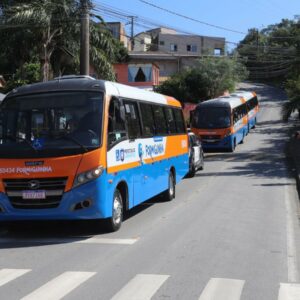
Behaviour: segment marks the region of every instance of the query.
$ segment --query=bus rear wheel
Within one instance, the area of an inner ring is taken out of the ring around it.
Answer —
[[[116,189],[114,193],[112,207],[112,217],[106,220],[106,227],[108,231],[113,232],[119,230],[122,224],[123,218],[123,201],[121,192],[117,189]]]
[[[175,197],[175,190],[176,192],[175,185],[175,178],[173,173],[172,170],[169,174],[168,184],[168,188],[165,192],[165,197],[166,201],[170,201],[174,199]]]

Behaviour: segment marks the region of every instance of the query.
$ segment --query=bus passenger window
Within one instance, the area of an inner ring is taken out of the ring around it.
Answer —
[[[176,125],[177,129],[177,133],[185,133],[186,131],[185,125],[182,112],[180,109],[173,109],[173,110],[175,117]]]
[[[124,102],[125,110],[125,116],[127,124],[128,130],[128,135],[129,139],[134,139],[141,136],[141,132],[139,116],[138,110],[137,103],[129,101],[127,102],[128,101]]]
[[[239,120],[238,115],[238,113],[236,109],[234,109],[233,112],[233,123],[235,123]]]
[[[118,99],[112,99],[112,100],[109,107],[109,111],[108,130],[108,146],[110,146],[119,140],[122,139],[127,136],[127,135],[125,127],[125,123],[121,116],[121,105]]]
[[[177,133],[176,124],[173,112],[171,108],[166,108],[164,109],[167,122],[168,132],[169,134],[176,133]]]
[[[152,107],[150,104],[142,103],[141,102],[140,107],[142,118],[142,122],[143,136],[148,137],[152,137],[154,134],[155,125],[154,124],[154,120],[153,116]]]
[[[153,110],[154,114],[155,125],[156,131],[156,135],[165,135],[167,132],[167,126],[165,116],[163,111],[163,107],[161,106],[156,105],[152,105]]]

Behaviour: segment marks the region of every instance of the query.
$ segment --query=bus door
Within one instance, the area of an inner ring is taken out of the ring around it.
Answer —
[[[127,159],[133,162],[131,175],[132,179],[133,187],[133,200],[135,206],[145,200],[146,191],[150,188],[147,185],[148,183],[148,178],[145,172],[144,163],[142,155],[143,150],[142,141],[141,121],[137,102],[130,100],[123,100],[123,102],[125,113],[125,117],[128,136],[128,148],[124,149],[125,153],[124,154]]]
[[[128,188],[128,195],[129,207],[133,207],[133,176],[134,172],[133,168],[134,160],[133,154],[136,148],[129,141],[125,123],[125,119],[124,106],[118,98],[112,98],[110,102],[108,113],[107,156],[107,160],[108,176],[110,181],[111,179],[114,183],[113,187],[115,187],[119,182],[124,181]],[[112,197],[114,190],[109,190],[109,193],[108,197]]]
[[[158,188],[156,177],[157,179],[159,175],[159,170],[155,161],[155,159],[151,150],[154,144],[155,136],[155,126],[152,105],[149,103],[140,103],[140,109],[142,121],[142,137],[141,141],[138,146],[139,148],[139,155],[141,167],[141,186],[140,197],[143,201],[152,197],[157,193],[156,189]]]

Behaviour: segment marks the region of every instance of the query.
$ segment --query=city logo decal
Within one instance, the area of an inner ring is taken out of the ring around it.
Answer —
[[[136,153],[136,149],[132,148],[128,149],[117,149],[115,153],[116,161],[120,161],[122,162],[131,158],[134,158]]]

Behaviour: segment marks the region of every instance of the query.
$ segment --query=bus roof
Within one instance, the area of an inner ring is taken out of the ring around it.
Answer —
[[[223,96],[221,97],[205,101],[197,105],[197,107],[201,108],[204,107],[221,107],[234,108],[244,103],[240,97],[224,96]]]
[[[253,92],[245,91],[239,91],[234,93],[233,92],[230,96],[234,97],[238,97],[242,98],[240,97],[245,98],[243,99],[247,101],[256,96],[257,95]]]
[[[158,93],[147,91],[137,88],[113,82],[93,79],[92,77],[86,76],[64,76],[60,78],[56,78],[52,80],[47,82],[43,82],[22,86],[15,89],[8,94],[6,98],[23,95],[40,93],[64,91],[101,91],[113,96],[120,96],[131,99],[147,101],[162,104],[167,104],[179,107],[182,107],[179,101],[172,97],[166,96]]]
[[[179,101],[172,97],[163,95],[155,92],[148,91],[141,89],[109,81],[105,81],[105,89],[108,94],[116,96],[122,96],[122,97],[131,99],[147,101],[156,103],[161,104],[169,104],[175,106],[181,107],[181,105]]]

